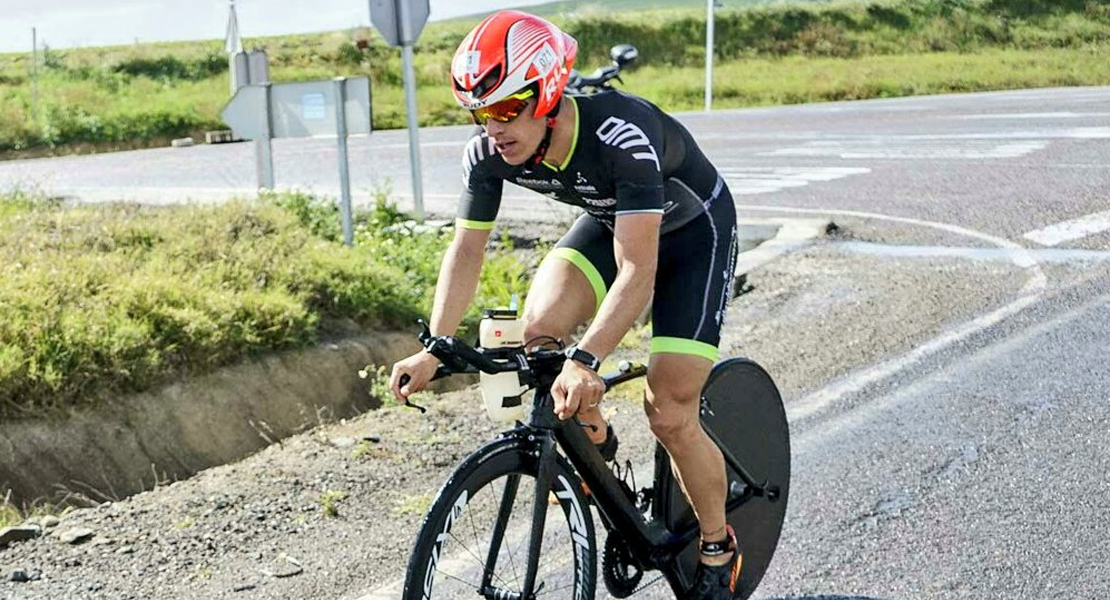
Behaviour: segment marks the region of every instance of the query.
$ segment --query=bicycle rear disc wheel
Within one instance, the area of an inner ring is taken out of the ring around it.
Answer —
[[[743,555],[743,564],[735,598],[748,598],[755,590],[767,569],[777,546],[787,507],[790,475],[790,450],[788,425],[780,394],[771,377],[758,364],[746,359],[736,358],[719,362],[714,367],[703,390],[702,424],[709,434],[719,440],[722,451],[730,453],[759,486],[766,486],[769,493],[764,496],[756,495],[733,468],[726,464],[730,501],[747,495],[748,499],[726,516],[734,530]],[[670,489],[666,512],[668,525],[676,530],[691,522],[695,517],[673,477],[666,477]],[[683,551],[679,564],[685,580],[692,581],[698,558],[698,545],[696,540]]]
[[[531,446],[521,443],[487,447],[463,463],[439,493],[423,524],[410,558],[402,600],[445,600],[487,598],[519,598],[524,583],[535,493],[536,459],[528,451]],[[593,600],[596,583],[596,546],[592,516],[578,480],[563,459],[558,458],[554,472],[537,574],[533,591],[536,598],[556,600]],[[500,519],[504,532],[494,561],[490,561],[490,550]],[[491,582],[483,593],[483,579]]]

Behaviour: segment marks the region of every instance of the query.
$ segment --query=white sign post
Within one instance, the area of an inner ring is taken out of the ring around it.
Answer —
[[[37,45],[37,29],[32,27],[32,58],[31,69],[32,91],[32,115],[33,123],[37,126],[39,122],[38,115],[37,73],[38,58]]]
[[[707,0],[706,52],[704,108],[706,112],[711,111],[712,107],[713,71],[714,49],[715,4],[716,0]]]
[[[334,80],[334,91],[336,99],[336,130],[338,149],[338,158],[341,192],[341,218],[345,244],[349,246],[353,245],[353,229],[347,143],[348,131],[346,119],[346,77],[338,77]],[[323,94],[317,94],[314,100],[316,114],[326,114],[326,102]],[[307,106],[305,105],[302,99],[302,106]]]
[[[387,43],[392,46],[402,46],[402,56],[404,85],[406,92],[406,108],[409,133],[414,209],[418,220],[423,221],[425,216],[422,198],[422,181],[418,134],[417,106],[413,60],[413,46],[427,20],[430,8],[428,0],[369,0],[371,19]]]
[[[247,85],[240,88],[222,111],[221,116],[238,138],[255,140],[258,163],[259,187],[270,189],[274,187],[271,138],[287,138],[336,136],[339,150],[340,198],[345,242],[351,246],[353,237],[347,144],[348,134],[371,134],[370,106],[371,100],[369,79],[365,77],[349,78],[339,77],[332,80],[276,84]]]

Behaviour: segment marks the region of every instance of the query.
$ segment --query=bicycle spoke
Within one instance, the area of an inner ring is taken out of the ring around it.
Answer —
[[[509,562],[511,570],[512,569],[514,581],[520,581],[521,578],[519,570],[516,564],[514,552],[506,552]]]
[[[409,572],[413,577],[406,581],[406,600],[468,600],[485,593],[499,596],[523,594],[528,579],[534,579],[532,594],[552,600],[572,600],[580,577],[583,594],[591,589],[595,571],[590,564],[584,572],[577,569],[579,557],[573,545],[565,543],[570,533],[566,504],[549,503],[546,493],[541,500],[536,495],[535,470],[519,463],[506,467],[507,460],[480,464],[478,474],[483,469],[495,471],[491,476],[477,481],[451,491],[453,502],[449,500],[438,505],[438,519],[423,532],[424,543],[414,564],[423,565],[423,570]],[[546,521],[545,533],[532,540],[533,519]],[[529,574],[525,566],[540,556],[537,573]],[[540,545],[535,556],[530,555],[534,544]]]
[[[452,532],[448,534],[450,539],[457,541],[462,548],[474,559],[475,564],[480,567],[481,572],[484,572],[486,568],[484,559],[482,559],[476,551],[472,550],[465,545],[459,537]],[[509,583],[495,573],[492,575],[498,579],[500,584],[507,585]],[[480,589],[480,584],[468,584],[475,589]],[[468,512],[468,519],[473,520],[472,514]],[[452,578],[461,581],[457,576]],[[479,549],[481,545],[479,541]]]
[[[541,596],[549,594],[566,589],[571,588],[575,585],[573,581],[572,582],[561,586],[548,589],[546,587],[540,592],[535,595],[537,596]],[[537,583],[537,588],[539,585]]]
[[[441,572],[437,571],[437,573],[441,575],[447,579],[456,581],[462,584],[467,587],[472,588],[476,591],[480,591],[479,587],[472,583],[466,581],[460,578],[449,573]]]

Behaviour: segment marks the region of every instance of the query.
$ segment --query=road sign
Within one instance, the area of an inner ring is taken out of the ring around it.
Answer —
[[[413,46],[423,28],[429,13],[429,0],[369,0],[372,21],[388,44],[392,46],[402,46],[402,64],[406,97],[406,108],[410,142],[410,161],[412,168],[414,208],[418,220],[422,222],[424,218],[422,195],[422,181],[418,134],[418,128],[413,51]]]
[[[429,0],[369,0],[371,20],[389,46],[411,45],[417,40],[427,20],[430,11]]]
[[[287,138],[337,135],[336,107],[339,103],[339,94],[334,80],[274,84],[270,85],[270,100],[267,115],[266,96],[266,85],[248,85],[240,88],[222,111],[221,116],[234,133],[237,138],[255,140],[265,136],[268,129],[272,138]],[[371,132],[369,79],[365,77],[343,79],[346,127],[348,134],[367,134]]]
[[[341,77],[330,80],[276,84],[248,85],[240,88],[220,114],[237,138],[255,140],[258,163],[259,188],[274,189],[271,138],[335,136],[338,143],[341,190],[341,212],[345,241],[350,246],[353,238],[347,147],[348,134],[369,134],[371,130],[369,78],[363,77],[349,79]]]

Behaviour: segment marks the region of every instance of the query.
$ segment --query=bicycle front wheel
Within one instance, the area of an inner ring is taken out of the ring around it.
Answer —
[[[439,493],[423,523],[409,561],[402,600],[441,600],[483,597],[492,600],[521,600],[531,533],[537,462],[531,443],[509,437],[485,446],[460,465]],[[596,581],[596,547],[592,517],[578,479],[563,458],[557,456],[533,593],[536,598],[579,600],[593,600]]]

